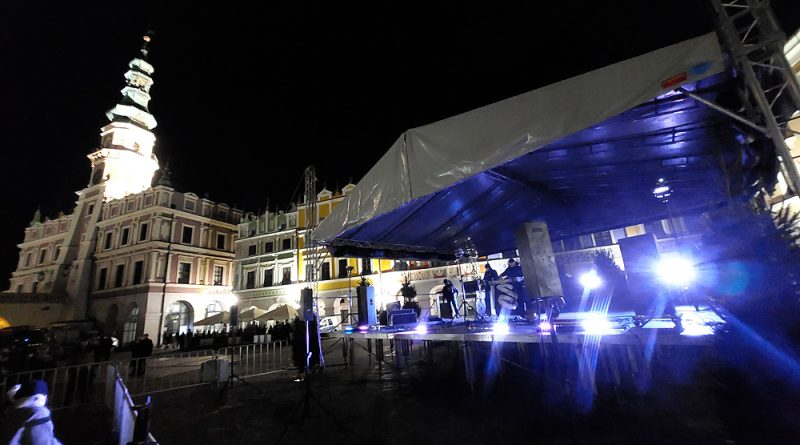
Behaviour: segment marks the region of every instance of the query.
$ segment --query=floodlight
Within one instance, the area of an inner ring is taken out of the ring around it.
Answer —
[[[510,328],[508,324],[503,322],[499,322],[494,324],[492,330],[493,333],[500,335],[505,335],[509,333],[510,332]]]
[[[552,326],[550,322],[544,321],[538,324],[538,330],[544,332],[548,332],[552,330]]]
[[[597,274],[595,270],[582,274],[579,278],[579,283],[587,290],[591,290],[599,288],[602,284],[602,280]]]
[[[428,331],[427,325],[423,324],[418,324],[415,329],[415,332],[418,334],[426,334]]]
[[[605,316],[603,313],[590,313],[581,323],[585,333],[592,335],[602,334],[607,333],[612,330],[611,323]]]
[[[696,271],[693,262],[687,258],[675,255],[663,257],[658,264],[655,271],[658,278],[665,285],[677,287],[683,287],[692,283],[696,278]]]

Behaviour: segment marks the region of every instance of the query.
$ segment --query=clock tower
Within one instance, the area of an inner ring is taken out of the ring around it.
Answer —
[[[147,47],[151,37],[149,33],[143,37],[144,42],[140,51],[141,55],[130,61],[129,70],[125,73],[126,85],[121,91],[123,96],[122,100],[106,113],[110,123],[101,129],[99,149],[87,156],[91,160],[92,170],[89,187],[104,184],[104,200],[118,199],[130,194],[138,193],[150,187],[155,172],[158,168],[158,161],[153,151],[156,136],[151,131],[157,124],[155,119],[148,109],[150,98],[149,90],[153,83],[151,76],[154,71],[153,66],[147,62],[148,51]]]

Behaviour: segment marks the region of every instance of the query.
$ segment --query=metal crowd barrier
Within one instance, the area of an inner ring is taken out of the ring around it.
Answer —
[[[218,361],[225,361],[237,376],[244,377],[262,375],[282,371],[288,366],[290,350],[285,342],[271,342],[226,347],[216,350],[195,351],[177,354],[157,355],[145,358],[132,359],[127,363],[121,363],[120,372],[132,395],[149,394],[211,383],[220,379]]]
[[[130,395],[135,396],[191,387],[219,381],[219,361],[228,362],[226,367],[240,377],[257,376],[281,371],[289,367],[291,351],[286,342],[279,342],[231,346],[216,350],[207,350],[170,354],[162,354],[120,362],[100,362],[16,373],[0,378],[0,395],[4,395],[14,385],[28,380],[39,379],[46,381],[49,388],[49,405],[52,410],[56,410],[94,403],[103,403],[110,368],[115,369],[124,383]]]

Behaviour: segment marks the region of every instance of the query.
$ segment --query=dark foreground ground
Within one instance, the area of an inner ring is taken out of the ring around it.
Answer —
[[[552,371],[535,366],[543,358],[527,350],[527,362],[514,344],[506,345],[499,373],[487,373],[488,349],[474,351],[479,367],[475,392],[465,385],[463,351],[454,344],[441,343],[431,348],[432,355],[423,360],[417,347],[399,369],[368,356],[360,346],[354,364],[345,368],[340,350],[335,344],[328,349],[326,369],[309,377],[310,401],[307,416],[302,406],[307,384],[296,381],[296,370],[247,379],[225,391],[207,386],[153,394],[152,432],[161,444],[416,444],[669,444],[798,444],[797,404],[791,401],[771,402],[782,397],[782,388],[774,383],[760,390],[725,376],[727,370],[707,357],[714,351],[703,347],[689,350],[666,349],[653,355],[651,374],[642,385],[625,385],[628,369],[622,368],[610,373],[602,358],[598,363],[596,393],[580,392],[575,373],[562,372],[557,379],[550,378]],[[53,413],[57,431],[65,444],[102,444],[107,433],[90,426],[105,413],[91,408]],[[608,375],[619,374],[621,384],[608,384]],[[785,414],[788,420],[780,422],[767,421],[776,415]]]

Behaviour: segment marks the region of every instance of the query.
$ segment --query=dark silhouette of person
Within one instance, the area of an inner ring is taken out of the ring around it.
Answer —
[[[493,295],[493,285],[489,283],[499,280],[499,276],[496,270],[493,269],[489,263],[486,263],[485,268],[485,272],[483,278],[483,287],[485,295],[485,312],[491,316],[491,311]],[[498,304],[494,304],[495,308],[498,308]],[[495,314],[499,316],[499,312]],[[499,311],[499,309],[495,310]]]
[[[446,303],[452,306],[453,310],[454,317],[459,317],[457,306],[455,299],[455,294],[457,294],[457,290],[455,289],[452,282],[448,279],[443,279],[444,286],[442,292],[443,297]]]
[[[525,316],[526,311],[527,297],[524,288],[524,278],[522,269],[518,262],[513,258],[508,259],[508,265],[505,271],[500,276],[500,278],[508,278],[512,283],[513,289],[517,296],[516,309],[513,313],[513,315]]]

